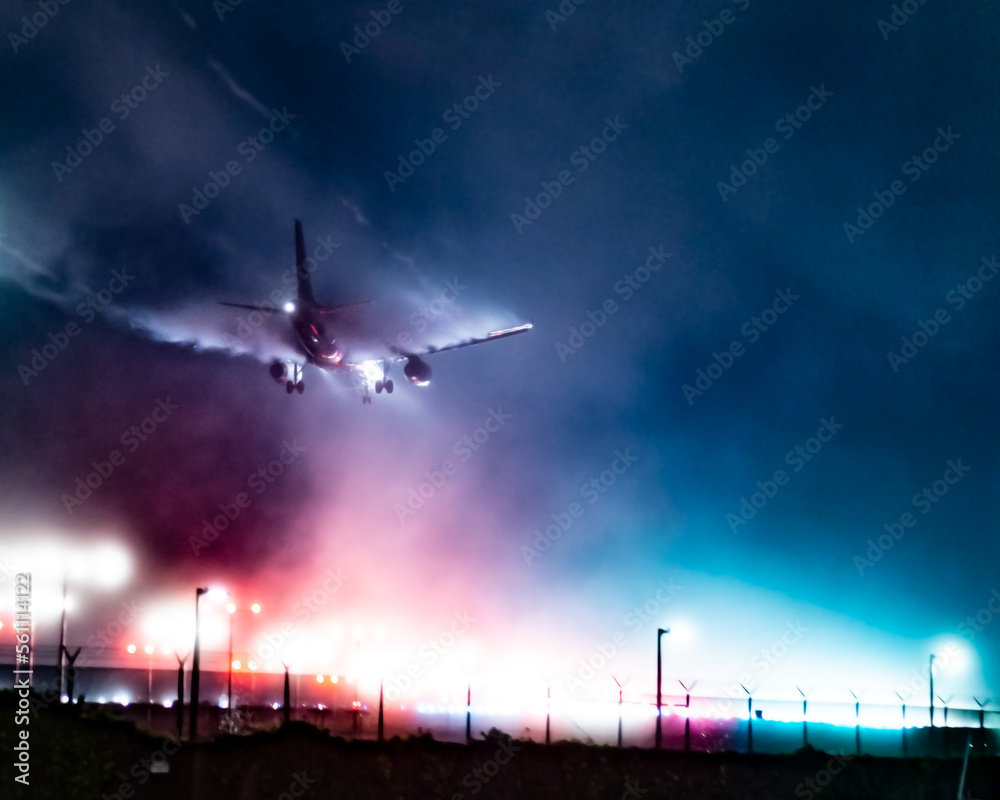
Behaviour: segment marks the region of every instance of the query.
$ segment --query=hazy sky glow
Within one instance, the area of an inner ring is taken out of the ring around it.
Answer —
[[[656,627],[664,627],[665,674],[718,694],[740,681],[793,700],[797,684],[841,702],[850,688],[889,701],[897,690],[924,704],[928,654],[939,653],[941,692],[964,704],[995,693],[1000,666],[997,375],[997,116],[996,7],[926,2],[899,24],[889,3],[864,8],[748,0],[649,5],[589,0],[564,18],[554,3],[514,7],[301,4],[177,5],[139,14],[130,4],[75,0],[27,37],[38,3],[9,2],[0,13],[9,112],[0,137],[0,324],[3,419],[0,436],[0,645],[11,641],[12,565],[34,571],[39,643],[55,645],[62,577],[69,572],[71,647],[104,633],[130,603],[137,610],[97,660],[123,665],[128,643],[190,649],[195,586],[224,585],[239,608],[263,607],[234,619],[238,652],[263,664],[377,680],[414,672],[413,697],[479,683],[498,692],[617,698],[616,674],[637,697],[654,692]],[[268,358],[292,352],[283,319],[258,320],[216,301],[281,304],[292,299],[293,218],[302,219],[319,302],[376,301],[335,325],[344,335],[436,345],[531,321],[530,334],[427,358],[435,377],[426,389],[405,385],[365,406],[351,384],[308,367],[305,395],[288,397],[267,375]],[[202,602],[205,649],[222,653],[229,630],[225,603]]]

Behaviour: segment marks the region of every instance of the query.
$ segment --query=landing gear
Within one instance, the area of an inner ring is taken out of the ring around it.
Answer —
[[[380,364],[383,378],[375,381],[374,385],[375,393],[380,394],[384,391],[388,394],[393,393],[394,385],[392,380],[388,379],[389,361],[384,359]],[[370,383],[366,376],[362,384],[364,393],[362,397],[362,402],[367,405],[371,404],[372,399],[369,393]]]
[[[302,377],[302,367],[297,364],[293,364],[293,375],[291,380],[287,380],[285,384],[286,393],[290,395],[294,392],[298,392],[300,395],[304,393],[305,386]]]

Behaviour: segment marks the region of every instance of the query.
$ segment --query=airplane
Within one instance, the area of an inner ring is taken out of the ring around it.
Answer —
[[[501,339],[526,332],[533,327],[530,323],[488,333],[484,336],[437,347],[430,347],[415,351],[405,350],[394,344],[380,346],[386,353],[381,358],[352,361],[346,349],[341,349],[334,327],[338,316],[346,310],[371,305],[373,300],[330,305],[319,305],[314,298],[309,271],[306,264],[306,253],[301,222],[295,219],[295,238],[298,303],[285,303],[284,308],[219,301],[221,305],[252,310],[267,314],[284,314],[288,316],[294,336],[295,347],[304,363],[288,360],[275,360],[269,367],[270,376],[279,384],[284,384],[288,394],[304,392],[303,368],[308,363],[332,373],[349,374],[359,379],[362,390],[362,403],[371,404],[369,389],[373,383],[376,394],[392,394],[395,385],[389,375],[391,365],[404,362],[402,373],[410,383],[417,386],[428,386],[431,376],[431,368],[422,358],[429,355]]]

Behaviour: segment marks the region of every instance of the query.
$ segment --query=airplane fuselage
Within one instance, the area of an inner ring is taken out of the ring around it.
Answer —
[[[344,358],[344,353],[338,349],[335,334],[327,328],[320,315],[307,308],[295,312],[292,318],[292,323],[296,338],[300,347],[310,362],[322,368],[332,370],[342,365]]]

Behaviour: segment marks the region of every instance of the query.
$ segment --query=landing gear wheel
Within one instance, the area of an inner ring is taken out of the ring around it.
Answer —
[[[385,391],[390,395],[393,391],[394,385],[392,379],[386,381],[384,385]]]
[[[304,381],[299,380],[295,385],[295,389],[300,395],[304,393],[305,386],[304,385]]]
[[[381,380],[377,380],[375,384],[375,388],[376,394],[381,394],[381,393],[383,389],[383,383]]]
[[[286,393],[290,395],[293,391],[296,385],[290,380],[286,382]]]
[[[368,395],[363,395],[362,400],[363,404],[371,404],[371,397]]]

